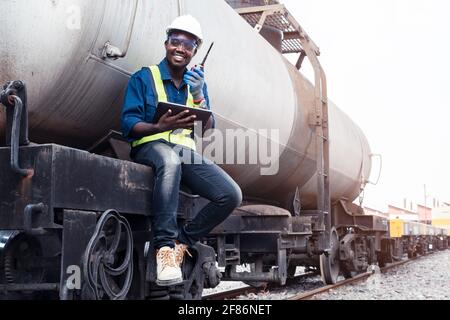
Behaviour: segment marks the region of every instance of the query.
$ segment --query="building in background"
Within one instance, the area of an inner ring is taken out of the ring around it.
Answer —
[[[403,204],[405,206],[389,204],[386,213],[385,211],[368,207],[364,207],[364,213],[367,215],[373,215],[383,217],[389,219],[401,219],[407,221],[414,221],[426,224],[441,226],[448,228],[450,228],[450,203],[443,202],[433,199],[433,203],[432,207],[421,205],[404,199]]]
[[[419,221],[419,215],[417,212],[410,210],[391,205],[388,205],[388,209],[389,219],[401,219],[407,221]]]
[[[417,205],[417,210],[419,217],[419,222],[429,224],[431,224],[432,220],[432,211],[433,209],[427,206],[419,205]]]
[[[432,209],[432,223],[433,225],[447,228],[450,228],[450,204],[448,203],[444,203],[440,206]],[[449,234],[450,236],[450,232],[449,230]]]
[[[367,215],[372,215],[379,216],[385,218],[389,218],[389,214],[387,212],[383,212],[379,210],[367,207],[364,207],[364,213]]]

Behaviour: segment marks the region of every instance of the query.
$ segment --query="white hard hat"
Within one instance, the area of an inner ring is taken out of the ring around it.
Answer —
[[[191,34],[198,38],[199,46],[200,46],[203,40],[203,35],[202,30],[200,24],[197,19],[190,15],[184,15],[176,18],[167,28],[166,32],[169,34],[171,30],[178,30],[186,32]]]

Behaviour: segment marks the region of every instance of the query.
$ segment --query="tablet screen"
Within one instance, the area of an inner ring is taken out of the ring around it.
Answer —
[[[210,110],[188,107],[184,105],[167,102],[159,102],[157,106],[156,114],[155,114],[153,122],[157,123],[162,116],[167,113],[169,109],[172,111],[172,115],[175,115],[188,109],[191,115],[196,115],[195,121],[202,121],[203,128],[207,123],[212,114]]]

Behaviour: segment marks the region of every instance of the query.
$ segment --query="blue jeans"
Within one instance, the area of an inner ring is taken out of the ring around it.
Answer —
[[[150,142],[136,148],[132,152],[132,158],[136,162],[150,166],[155,170],[152,207],[152,228],[154,239],[154,247],[157,249],[165,246],[174,247],[176,241],[192,246],[215,227],[227,218],[242,201],[241,189],[231,177],[221,168],[191,149],[172,144],[163,140]],[[186,186],[195,194],[202,196],[210,201],[197,215],[191,222],[184,226],[178,226],[177,219],[177,211],[179,195],[180,183]],[[189,158],[194,162],[186,163],[185,158]]]

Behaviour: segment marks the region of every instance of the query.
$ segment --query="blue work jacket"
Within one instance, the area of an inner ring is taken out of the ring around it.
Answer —
[[[123,136],[131,142],[136,139],[131,137],[131,132],[134,126],[139,122],[153,123],[153,119],[156,111],[157,97],[155,90],[154,82],[148,67],[144,67],[139,71],[132,75],[129,81],[125,96],[121,117],[121,127]],[[185,105],[187,100],[188,92],[188,85],[182,80],[179,90],[175,85],[170,74],[167,60],[165,57],[158,66],[159,67],[167,96],[169,102]],[[210,109],[210,106],[206,83],[205,84],[203,90],[204,95],[208,109]]]

